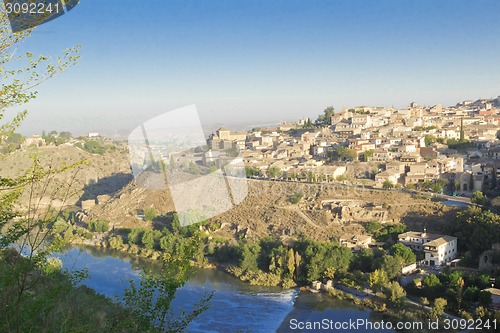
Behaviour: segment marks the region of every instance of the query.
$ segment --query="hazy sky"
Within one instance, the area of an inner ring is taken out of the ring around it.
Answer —
[[[424,105],[442,104],[449,105],[465,99],[500,96],[500,1],[469,1],[337,0],[333,1],[255,0],[141,0],[82,0],[81,4],[65,15],[38,28],[17,52],[28,51],[54,56],[67,47],[82,43],[82,57],[78,66],[44,84],[39,90],[39,98],[27,106],[31,114],[21,129],[26,134],[52,129],[79,132],[109,130],[128,131],[152,117],[189,104],[196,104],[203,124],[263,123],[307,116],[314,117],[330,104],[337,109],[359,105],[381,105],[403,107],[414,101]]]

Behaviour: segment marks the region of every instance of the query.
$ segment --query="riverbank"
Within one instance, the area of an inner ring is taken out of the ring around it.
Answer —
[[[205,312],[189,326],[189,331],[194,333],[217,332],[245,332],[260,333],[297,331],[290,329],[289,319],[303,320],[322,317],[334,320],[349,319],[354,320],[361,319],[374,322],[383,318],[369,309],[346,300],[336,299],[324,294],[313,294],[292,289],[285,290],[279,287],[253,286],[234,277],[219,269],[206,269],[198,268],[190,280],[178,292],[173,304],[176,310],[182,307],[188,309],[202,294],[215,290],[211,308]],[[87,268],[91,277],[83,281],[85,285],[110,298],[121,293],[128,280],[138,281],[141,270],[148,266],[153,261],[106,248],[74,247],[57,256],[62,260],[64,267],[73,270]],[[392,329],[381,332],[393,333]],[[370,332],[370,330],[360,330],[359,332]]]
[[[389,304],[388,300],[374,295],[369,295],[369,297],[360,297],[359,292],[346,287],[339,291],[338,284],[336,288],[332,288],[325,293],[317,294],[318,302],[328,300],[332,304],[342,303],[349,304],[363,313],[361,316],[357,316],[356,319],[363,318],[376,318],[392,322],[405,321],[421,321],[425,314],[414,307],[407,309],[396,308]],[[238,277],[231,273],[230,266],[218,263],[212,264],[197,267],[198,271],[204,271],[201,278],[195,274],[193,279],[205,288],[207,286],[207,275],[217,278],[213,279],[228,281],[232,284],[237,284],[241,289],[246,290],[256,288],[261,291],[283,294],[294,294],[296,298],[303,297],[309,300],[307,302],[309,305],[314,298],[309,297],[308,287],[304,288],[300,292],[298,288],[290,289],[284,289],[280,287],[270,286],[264,286],[261,284],[251,283],[247,280]],[[110,249],[109,246],[101,246],[92,248],[94,253],[105,253],[125,258],[131,262],[133,267],[138,270],[142,267],[153,264],[158,261],[139,253],[128,253],[130,252]],[[289,320],[296,319],[303,315],[303,310],[299,309],[297,313],[286,315]],[[104,291],[109,295],[113,287],[114,283],[110,282],[104,284]],[[288,332],[285,328],[287,326],[285,317],[283,317],[283,323],[279,324],[281,328],[274,328],[281,332]],[[337,314],[327,310],[329,318],[336,318]],[[103,287],[91,283],[90,288],[103,288]],[[111,265],[119,265],[119,271],[124,270],[123,263]],[[103,276],[98,275],[97,278],[102,284]],[[211,281],[208,285],[221,286]],[[211,273],[206,273],[209,271],[214,271]],[[320,315],[314,313],[316,317]],[[294,312],[290,309],[290,313]]]

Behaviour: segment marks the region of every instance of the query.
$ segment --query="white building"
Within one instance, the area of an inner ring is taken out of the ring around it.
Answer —
[[[428,242],[424,245],[425,259],[425,263],[431,266],[438,265],[442,265],[456,258],[457,254],[457,238],[450,236],[443,236],[432,241]]]
[[[399,242],[412,249],[418,251],[424,251],[425,255],[425,264],[430,266],[441,265],[454,259],[457,255],[457,238],[452,236],[443,235],[426,233],[425,228],[423,232],[408,232],[398,235]]]

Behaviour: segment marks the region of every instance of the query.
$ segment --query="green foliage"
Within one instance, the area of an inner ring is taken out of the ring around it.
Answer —
[[[152,207],[149,207],[144,210],[144,219],[149,222],[154,220],[158,214],[158,211]]]
[[[316,121],[316,123],[318,126],[329,125],[331,124],[331,117],[335,112],[335,110],[333,106],[328,106],[330,107],[325,108],[324,113],[319,115]]]
[[[306,177],[307,181],[312,182],[315,180],[315,176],[313,172],[312,171],[308,171]]]
[[[435,126],[417,126],[412,129],[414,131],[428,131],[438,128]]]
[[[89,231],[101,233],[109,231],[109,222],[105,220],[91,220],[93,221],[89,221],[88,226]]]
[[[496,243],[500,238],[500,216],[489,211],[476,206],[470,206],[456,213],[456,218],[448,226],[448,233],[457,237],[458,239],[458,246],[461,251],[471,251],[471,255],[477,259],[482,252],[491,249],[492,244]]]
[[[384,292],[387,298],[391,301],[397,304],[400,304],[401,300],[405,295],[406,297],[406,293],[405,291],[397,281],[393,281],[386,284]]]
[[[333,158],[339,160],[346,160],[353,161],[357,159],[357,153],[355,150],[342,146],[337,146],[333,151]]]
[[[1,146],[0,147],[0,153],[7,154],[9,154],[17,149],[19,149],[24,141],[24,139],[22,135],[18,133],[12,133],[11,135],[7,137],[3,143],[0,141]],[[0,116],[2,115],[0,112]],[[0,135],[2,134],[1,132]]]
[[[431,318],[436,319],[440,317],[444,312],[444,310],[447,304],[447,300],[443,298],[436,298],[432,307],[430,313]]]
[[[199,175],[201,172],[199,166],[194,162],[190,162],[188,170],[188,172],[195,175]]]
[[[373,291],[379,291],[383,289],[386,285],[388,283],[389,279],[386,272],[382,269],[376,269],[376,270],[369,274],[369,284]]]
[[[370,221],[368,222],[363,224],[363,226],[368,233],[373,234],[382,229],[382,225],[380,222],[374,221]]]
[[[486,291],[480,291],[478,298],[479,303],[484,307],[487,308],[491,305],[492,301],[492,295],[490,292]]]
[[[364,160],[365,162],[369,161],[369,159],[373,157],[374,153],[374,151],[372,150],[368,150],[364,152]]]
[[[162,246],[160,244],[161,242],[162,232],[161,232],[157,230],[152,230],[148,229],[147,231],[146,229],[142,235],[141,241],[144,247],[151,250]]]
[[[275,178],[279,177],[282,173],[280,169],[277,167],[270,167],[267,171],[268,176],[271,178]]]
[[[123,249],[125,245],[124,246],[123,238],[119,235],[114,235],[116,236],[111,236],[108,240],[108,241],[110,248],[119,250]]]
[[[391,182],[387,180],[385,182],[384,180],[382,187],[385,189],[390,189],[394,188],[394,184]]]
[[[404,264],[408,265],[416,262],[416,256],[413,251],[409,248],[400,243],[397,243],[392,246],[390,250],[390,254],[394,256],[398,256],[402,258],[404,260]]]
[[[485,196],[483,192],[479,191],[475,191],[471,199],[471,202],[476,204],[481,205],[489,206],[491,203],[491,201]]]
[[[238,251],[239,259],[239,265],[243,270],[256,271],[258,270],[258,261],[260,250],[260,245],[257,243],[250,244],[246,241],[242,241],[239,245]]]
[[[439,287],[441,287],[441,283],[438,277],[434,274],[429,274],[423,279],[422,283],[425,288],[428,288],[435,289]]]
[[[389,279],[392,279],[402,274],[402,269],[404,266],[404,259],[399,256],[384,255],[382,259],[378,265],[378,269],[379,268],[386,272],[387,275]]]
[[[245,167],[246,177],[250,178],[251,177],[255,177],[259,176],[260,172],[258,168],[254,167],[247,167],[249,166]]]
[[[192,267],[190,264],[190,260],[195,254],[198,244],[192,242],[186,244],[177,252],[162,257],[162,268],[160,272],[146,271],[141,275],[141,280],[138,286],[131,281],[129,287],[125,290],[124,297],[124,304],[137,320],[138,331],[149,332],[184,332],[191,321],[193,320],[209,307],[209,302],[214,293],[206,294],[195,304],[190,312],[181,312],[175,313],[171,307],[172,302],[175,298],[176,291],[185,284],[192,272]]]
[[[378,264],[382,259],[385,254],[385,250],[375,249],[366,249],[361,253],[356,255],[350,269],[359,270],[365,272],[372,272]]]
[[[452,149],[463,150],[471,148],[474,146],[473,143],[470,142],[466,140],[461,141],[456,139],[450,138],[452,139],[448,139],[446,143],[448,146],[448,148]]]
[[[292,195],[289,200],[291,204],[296,204],[300,202],[303,196],[303,194],[301,193],[296,193]]]
[[[145,229],[143,228],[133,228],[135,229],[131,229],[128,235],[128,243],[131,244],[140,244],[143,235],[145,231]]]
[[[70,139],[72,136],[70,132],[66,131],[62,131],[59,133],[59,137],[65,139]]]
[[[377,241],[392,242],[396,242],[398,234],[400,234],[406,231],[406,225],[402,224],[398,224],[394,225],[385,225],[382,230],[376,232],[374,236],[377,240]]]
[[[461,280],[463,283],[462,274],[460,271],[454,271],[448,274],[446,273],[443,273],[444,278],[446,279],[449,286],[454,287],[459,287]]]
[[[425,135],[424,139],[425,145],[426,146],[428,146],[435,142],[436,142],[436,137],[432,135]]]
[[[81,149],[89,153],[94,154],[98,154],[102,155],[107,152],[111,152],[116,150],[116,146],[112,144],[108,144],[103,141],[102,139],[98,139],[80,138],[82,142],[78,142],[74,145]]]
[[[352,252],[345,247],[340,247],[339,245],[329,242],[319,242],[308,240],[301,246],[305,245],[305,249],[303,253],[303,262],[302,266],[305,273],[305,280],[309,282],[320,279],[330,267],[335,269],[336,272],[343,273],[348,270],[352,257]]]
[[[60,234],[67,230],[70,226],[68,223],[60,219],[57,219],[52,225],[51,230],[53,234]]]

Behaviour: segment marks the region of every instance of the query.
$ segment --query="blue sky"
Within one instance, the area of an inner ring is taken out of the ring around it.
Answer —
[[[360,1],[228,0],[146,0],[142,1],[116,0],[82,0],[81,4],[64,16],[39,27],[20,49],[55,56],[66,47],[83,44],[82,57],[78,66],[44,84],[39,90],[39,98],[28,105],[30,116],[22,127],[23,132],[38,132],[44,129],[70,130],[74,132],[113,130],[125,132],[154,116],[190,104],[196,104],[203,124],[264,123],[307,116],[314,117],[330,104],[337,109],[359,105],[381,105],[402,107],[414,101],[424,105],[442,104],[449,105],[465,99],[500,96],[500,0],[463,1],[397,0]]]

